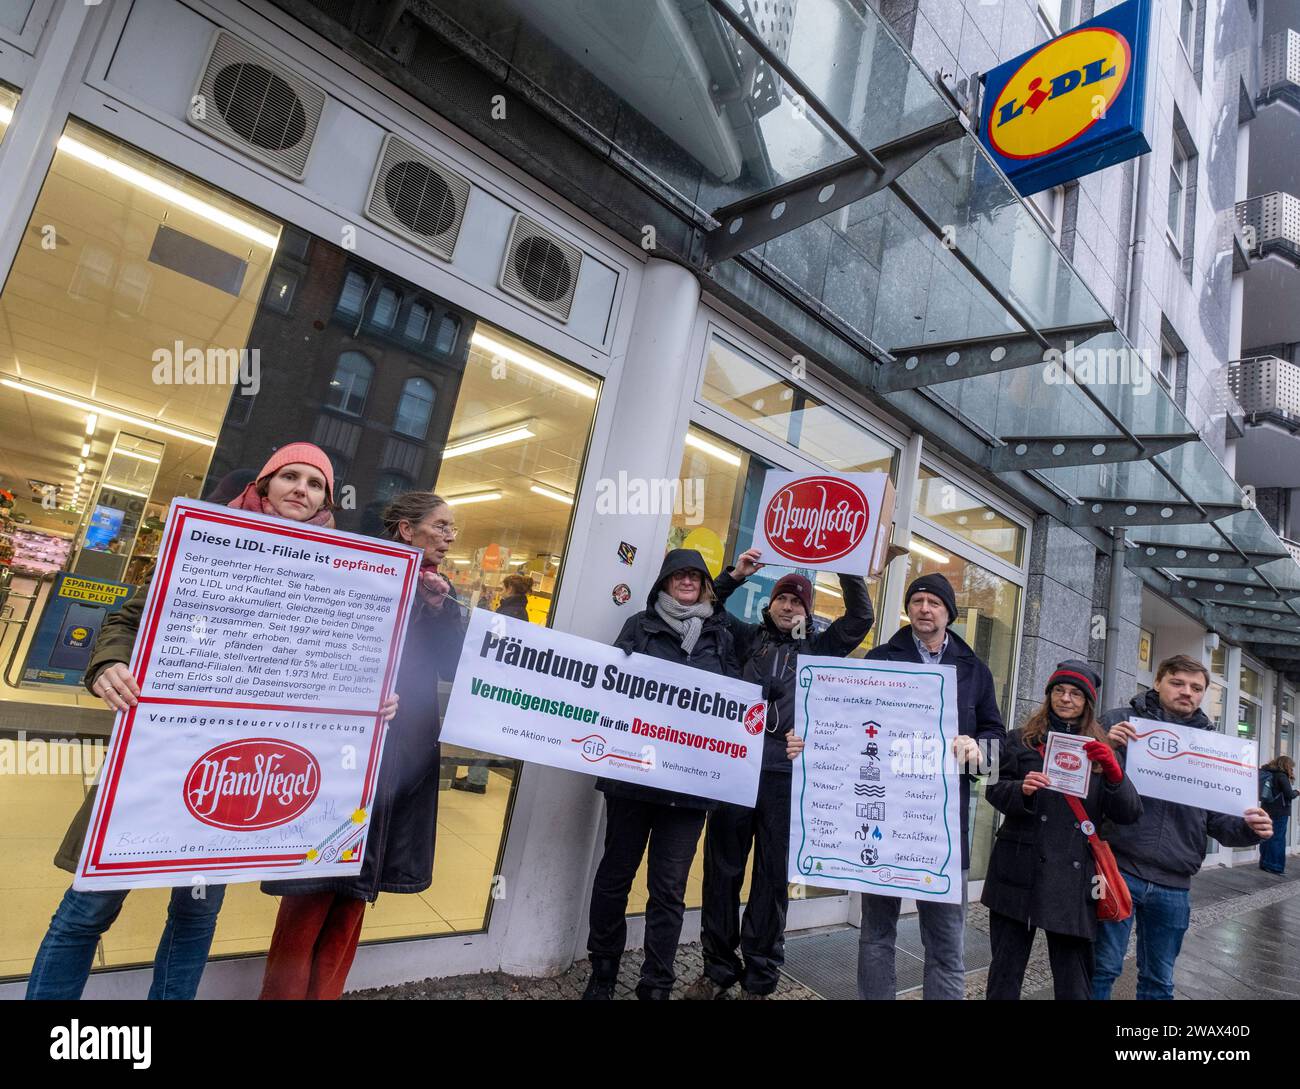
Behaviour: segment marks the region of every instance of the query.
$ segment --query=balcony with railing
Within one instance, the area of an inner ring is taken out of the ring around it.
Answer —
[[[1300,110],[1300,33],[1293,29],[1287,29],[1271,36],[1263,43],[1259,73],[1260,83],[1257,101],[1261,106],[1280,100],[1288,102]]]
[[[1300,418],[1300,366],[1273,355],[1261,355],[1230,362],[1227,368],[1227,388],[1229,395],[1239,403],[1241,411],[1248,414],[1279,414]]]
[[[1252,259],[1278,253],[1300,265],[1300,199],[1287,192],[1275,191],[1248,198],[1236,204],[1237,222],[1245,241],[1246,248]]]

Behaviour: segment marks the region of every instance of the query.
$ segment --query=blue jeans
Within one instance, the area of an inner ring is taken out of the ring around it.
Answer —
[[[964,936],[968,872],[962,871],[962,900],[960,904],[919,901],[917,905],[922,943],[925,951],[923,975],[923,999],[963,999],[965,992]],[[893,1000],[896,996],[896,936],[901,899],[871,894],[863,894],[858,963],[858,994],[862,1000]]]
[[[1259,864],[1261,869],[1277,874],[1283,874],[1285,870],[1286,856],[1286,842],[1289,813],[1273,817],[1273,836],[1262,842],[1259,849],[1260,853]]]
[[[69,888],[55,913],[35,958],[26,992],[26,999],[79,999],[88,978],[97,945],[118,916],[129,890],[79,891]],[[156,954],[149,999],[193,999],[204,971],[225,889],[225,885],[209,885],[204,898],[195,898],[189,885],[172,889],[166,924]]]
[[[1174,965],[1190,922],[1190,891],[1146,881],[1121,871],[1132,896],[1134,911],[1124,922],[1100,922],[1096,943],[1092,995],[1095,1000],[1109,1000],[1114,981],[1121,974],[1132,928],[1136,922],[1138,980],[1136,994],[1137,1000],[1172,1000],[1174,987]]]

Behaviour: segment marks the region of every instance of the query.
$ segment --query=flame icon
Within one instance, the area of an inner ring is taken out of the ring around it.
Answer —
[[[880,829],[878,825],[872,832],[872,838],[878,840],[883,839]]]

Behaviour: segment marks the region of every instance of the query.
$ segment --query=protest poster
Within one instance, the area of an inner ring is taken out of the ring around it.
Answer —
[[[1133,717],[1128,720],[1138,735],[1127,746],[1125,770],[1139,795],[1241,817],[1246,809],[1258,805],[1258,761],[1257,742],[1220,733],[1213,730]]]
[[[187,499],[172,503],[130,665],[142,691],[137,705],[117,717],[73,887],[89,890],[286,878],[347,876],[359,874],[382,749],[380,705],[393,689],[422,553],[408,546]]]
[[[962,902],[960,782],[950,750],[958,729],[956,670],[951,666],[800,656],[794,730],[806,743],[793,768],[789,873],[791,882],[842,890],[949,903]]]
[[[885,564],[894,502],[894,490],[888,473],[812,474],[770,470],[766,473],[754,530],[753,546],[761,550],[763,563],[866,576],[877,574]]]
[[[569,770],[752,807],[756,799],[766,717],[761,689],[753,684],[622,649],[478,609],[472,614],[440,739],[477,750]]]
[[[1080,798],[1087,798],[1091,772],[1091,764],[1084,747],[1090,739],[1085,736],[1070,734],[1060,731],[1048,731],[1043,760],[1043,772],[1049,780],[1049,789]]]

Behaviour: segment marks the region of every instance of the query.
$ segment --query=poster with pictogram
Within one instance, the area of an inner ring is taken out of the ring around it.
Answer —
[[[958,730],[956,670],[953,666],[799,656],[794,731],[806,744],[793,766],[788,877],[795,884],[945,903],[962,902],[960,780],[951,747]]]
[[[116,720],[73,887],[86,890],[347,876],[360,872],[384,741],[380,706],[393,691],[423,553],[409,546],[183,498],[173,500],[129,665],[140,687],[139,701]]]

